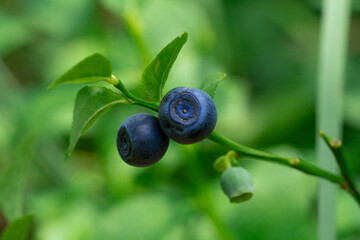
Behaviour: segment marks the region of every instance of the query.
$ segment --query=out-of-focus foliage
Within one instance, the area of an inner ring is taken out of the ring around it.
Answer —
[[[152,167],[141,169],[125,165],[118,155],[115,142],[117,130],[123,120],[132,114],[149,111],[137,106],[119,105],[93,125],[79,140],[71,161],[64,163],[63,159],[68,143],[75,97],[81,85],[66,85],[50,90],[45,89],[68,69],[88,55],[99,52],[108,57],[113,64],[113,71],[135,95],[141,96],[144,91],[140,86],[142,70],[169,41],[184,31],[189,32],[189,39],[170,72],[164,93],[177,86],[199,87],[205,78],[216,72],[224,72],[229,77],[219,85],[214,101],[218,110],[217,131],[244,144],[287,156],[298,156],[314,162],[315,116],[315,97],[320,10],[320,0],[297,1],[235,0],[166,0],[99,0],[89,1],[52,0],[42,1],[0,0],[0,174],[4,175],[16,160],[30,161],[30,172],[25,176],[19,172],[19,180],[26,176],[25,212],[30,212],[34,219],[33,239],[63,239],[101,239],[316,239],[316,179],[281,166],[245,159],[239,162],[252,174],[254,181],[254,195],[251,200],[240,204],[231,204],[221,190],[219,181],[220,175],[212,167],[213,161],[227,151],[206,140],[193,146],[181,146],[172,142],[165,157]],[[351,24],[344,113],[345,121],[344,142],[348,159],[355,175],[360,179],[360,153],[358,145],[360,138],[360,10],[358,1],[354,1]],[[358,239],[360,235],[360,209],[346,192],[339,191],[338,204],[338,225],[339,239]],[[31,151],[17,152],[26,137],[36,132]],[[1,195],[2,202],[11,196]],[[6,209],[1,209],[7,218]]]
[[[7,226],[5,230],[3,231],[1,239],[4,240],[15,240],[13,239],[20,240],[24,240],[28,239],[28,236],[31,230],[32,215],[26,215],[14,221],[14,222]]]

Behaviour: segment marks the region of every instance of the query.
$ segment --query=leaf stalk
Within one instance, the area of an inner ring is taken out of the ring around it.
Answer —
[[[116,79],[118,83],[113,85],[118,89],[125,95],[125,99],[129,101],[132,104],[143,106],[148,108],[152,110],[157,112],[158,110],[159,105],[157,103],[149,102],[137,97],[127,90],[123,83],[119,80],[113,75],[112,74],[112,79]]]
[[[346,190],[350,192],[350,193],[355,199],[358,203],[360,206],[360,194],[357,188],[353,177],[351,176],[350,171],[344,156],[343,149],[342,145],[343,146],[341,141],[335,140],[332,139],[323,132],[322,131],[318,131],[318,133],[323,139],[332,152],[335,157],[337,163],[344,178],[345,182],[345,184],[341,187]]]

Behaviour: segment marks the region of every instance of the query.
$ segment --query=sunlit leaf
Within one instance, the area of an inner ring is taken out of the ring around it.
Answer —
[[[112,109],[112,107],[119,103],[128,103],[121,96],[109,89],[104,87],[87,86],[81,89],[78,93],[76,98],[74,110],[73,123],[71,132],[69,145],[68,149],[66,153],[65,159],[66,161],[73,151],[78,140],[83,133],[100,117]]]
[[[226,78],[226,74],[224,73],[219,73],[221,72],[210,75],[208,78],[205,79],[200,88],[201,89],[209,94],[211,98],[214,98],[218,85]]]
[[[32,216],[30,215],[26,215],[16,220],[6,227],[0,239],[1,240],[27,240],[30,232],[32,220]]]
[[[111,62],[105,57],[98,53],[96,53],[90,56],[78,63],[64,74],[51,85],[50,84],[49,89],[62,84],[71,83],[91,83],[106,80],[110,78],[112,73],[112,69]]]
[[[183,46],[186,42],[188,38],[188,35],[185,31],[182,35],[177,37],[164,48],[161,51],[150,64],[146,68],[142,75],[142,82],[148,95],[155,101],[159,101],[162,96],[162,90],[167,79],[171,68]]]

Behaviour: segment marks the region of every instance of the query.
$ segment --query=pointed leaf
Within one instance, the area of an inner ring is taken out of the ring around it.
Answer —
[[[209,76],[209,77],[205,79],[200,88],[202,90],[209,94],[211,98],[214,98],[218,85],[221,82],[226,79],[226,74],[224,73],[216,73]]]
[[[73,121],[69,145],[65,157],[66,161],[73,151],[78,140],[83,133],[100,117],[112,109],[113,106],[119,103],[128,103],[121,96],[109,89],[104,87],[87,86],[83,88],[78,92],[75,103]]]
[[[162,98],[162,90],[167,79],[171,68],[183,46],[186,42],[188,38],[188,35],[185,31],[182,35],[177,37],[164,48],[161,51],[156,57],[148,66],[145,70],[142,75],[142,83],[145,87],[146,92],[150,96],[151,100],[158,101]]]
[[[111,78],[112,70],[111,62],[105,57],[98,53],[96,53],[90,56],[89,56],[78,63],[64,74],[51,85],[47,88],[52,88],[59,85],[69,83],[91,83],[100,81],[107,80],[107,78]]]
[[[2,235],[0,239],[1,240],[24,240],[28,239],[30,232],[32,220],[32,216],[30,215],[26,215],[14,221],[14,222],[7,226]]]
[[[25,192],[25,188],[30,159],[34,156],[34,151],[36,147],[35,134],[32,132],[26,133],[16,146],[14,150],[14,154],[10,162],[8,168],[4,172],[0,180],[0,208],[8,222],[10,222],[23,215]]]

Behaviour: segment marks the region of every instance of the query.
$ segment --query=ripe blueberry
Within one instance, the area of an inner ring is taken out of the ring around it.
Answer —
[[[215,127],[217,119],[217,111],[214,103],[210,96],[205,92],[199,89],[181,87],[173,89],[166,94],[162,100],[159,107],[158,114],[159,120],[161,127],[166,134],[168,136],[175,141],[182,144],[190,144],[198,142],[209,136]]]
[[[169,138],[161,129],[158,119],[150,114],[140,113],[131,116],[124,121],[118,130],[117,139],[117,145],[118,151],[122,159],[127,163],[134,166],[140,166],[142,167],[152,165],[161,159],[166,152],[169,144]]]

